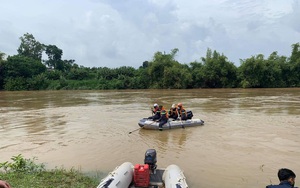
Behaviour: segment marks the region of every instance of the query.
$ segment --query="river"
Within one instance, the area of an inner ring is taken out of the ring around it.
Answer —
[[[195,188],[205,187],[212,188],[225,187],[242,188],[264,187],[271,183],[278,184],[277,173],[278,169],[284,167],[292,169],[299,177],[300,173],[300,87],[291,89],[205,89],[183,90],[125,90],[103,91],[37,91],[15,92],[0,92],[0,162],[8,161],[13,156],[21,154],[26,158],[37,157],[39,163],[45,163],[48,168],[60,167],[80,169],[85,172],[102,172],[107,173],[125,161],[142,164],[146,150],[152,148],[156,149],[157,153],[158,167],[164,168],[171,164],[176,164],[183,170],[190,187]],[[159,131],[142,129],[129,134],[129,132],[138,128],[138,120],[152,115],[150,109],[154,103],[163,104],[168,110],[173,103],[182,102],[186,110],[192,110],[195,118],[199,118],[205,121],[205,126]],[[296,177],[296,186],[300,184]]]

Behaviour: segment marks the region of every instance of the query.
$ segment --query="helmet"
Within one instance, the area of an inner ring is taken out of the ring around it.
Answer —
[[[175,104],[172,104],[172,108],[175,108],[176,107]]]
[[[178,107],[182,107],[182,103],[178,103]]]
[[[153,107],[157,107],[158,105],[156,102],[153,106]]]

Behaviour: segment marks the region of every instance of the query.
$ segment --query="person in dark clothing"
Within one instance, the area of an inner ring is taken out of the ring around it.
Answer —
[[[292,170],[285,168],[281,168],[283,169],[279,169],[278,174],[277,173],[280,183],[279,185],[269,185],[265,187],[267,188],[294,188],[295,180],[296,176],[294,172]]]
[[[171,118],[175,120],[178,118],[178,113],[177,108],[175,104],[173,104],[168,113],[170,119]]]
[[[182,103],[178,103],[177,107],[178,105],[178,112],[181,120],[187,120],[187,113],[184,107],[183,107]]]
[[[150,119],[151,119],[155,121],[155,120],[159,120],[161,116],[160,114],[160,110],[158,104],[154,104],[152,112],[154,115],[147,118]]]
[[[167,111],[165,110],[163,106],[160,106],[160,112],[161,116],[159,120],[159,130],[162,131],[162,126],[167,123],[169,118],[168,115]]]

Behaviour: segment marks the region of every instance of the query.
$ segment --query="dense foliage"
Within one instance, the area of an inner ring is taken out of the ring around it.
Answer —
[[[237,67],[231,62],[227,58],[224,54],[208,49],[205,57],[201,58],[200,62],[195,61],[188,64],[182,64],[175,59],[178,49],[174,49],[168,54],[160,52],[155,53],[152,60],[143,62],[141,66],[136,69],[129,66],[122,66],[118,68],[98,67],[91,68],[77,65],[74,60],[62,60],[63,51],[54,45],[47,45],[39,43],[31,34],[26,33],[21,39],[21,43],[17,55],[9,56],[6,59],[4,53],[0,51],[0,90],[45,90],[76,89],[98,89],[102,90],[109,89],[176,89],[203,88],[234,88],[238,87],[247,88],[266,88],[289,87],[300,87],[300,43],[292,44],[291,57],[279,56],[277,52],[272,53],[266,58],[261,54],[256,55],[241,61],[241,65]],[[47,55],[48,59],[42,59],[43,52]]]

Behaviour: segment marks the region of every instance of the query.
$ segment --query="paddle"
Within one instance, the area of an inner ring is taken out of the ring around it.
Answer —
[[[171,125],[169,119],[168,121],[169,129],[171,129]]]
[[[180,119],[182,126],[183,129],[185,129],[184,125],[182,121],[182,115],[180,115]],[[186,111],[184,111],[185,115],[185,118],[187,116]]]
[[[178,114],[178,119],[180,116],[180,120],[183,130],[185,128],[182,121],[182,115],[179,111]]]
[[[182,118],[180,118],[181,124],[182,124],[182,128],[185,129],[184,125],[182,121]]]
[[[132,134],[131,133],[136,131],[140,129],[141,128],[138,128],[134,130],[129,132],[128,134]],[[151,125],[156,122],[158,122],[153,120],[153,122],[148,125]],[[149,118],[144,118],[147,119]]]
[[[128,134],[132,134],[131,133],[136,131],[140,129],[141,128],[138,128],[134,130],[129,132]]]

